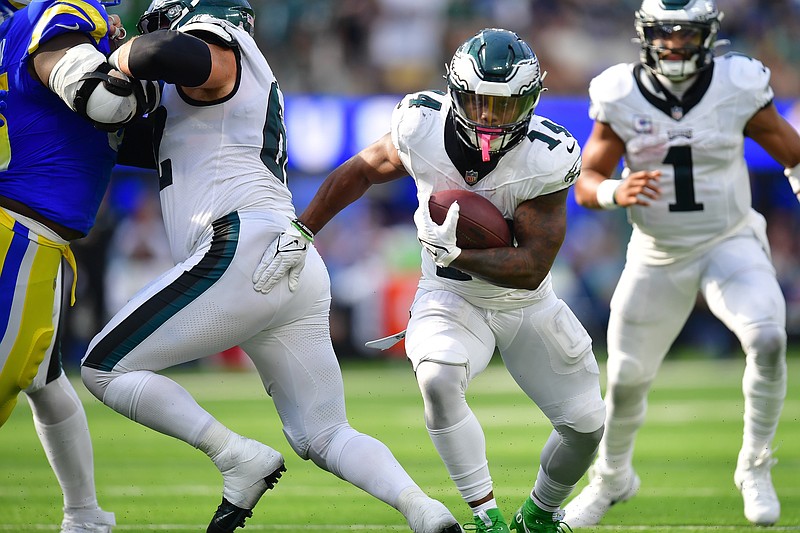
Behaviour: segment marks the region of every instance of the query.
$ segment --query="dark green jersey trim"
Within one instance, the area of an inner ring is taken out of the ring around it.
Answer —
[[[213,222],[213,235],[210,249],[197,265],[182,274],[174,281],[145,302],[141,306],[106,335],[91,351],[82,366],[110,372],[118,362],[145,340],[148,336],[195,300],[220,279],[232,262],[238,245],[240,226],[238,214],[234,212]]]

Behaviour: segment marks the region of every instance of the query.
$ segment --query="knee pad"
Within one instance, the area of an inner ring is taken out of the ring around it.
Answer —
[[[443,429],[454,425],[465,418],[469,411],[466,401],[465,394],[467,386],[467,374],[465,366],[442,364],[424,360],[417,368],[416,377],[424,402],[426,423],[429,429]]]
[[[566,428],[579,434],[591,434],[599,431],[602,435],[606,416],[606,407],[605,403],[599,403],[593,408],[585,412],[577,418],[568,426],[558,426]]]
[[[740,333],[741,344],[749,362],[753,362],[761,368],[773,367],[782,362],[786,355],[787,337],[785,328],[776,323],[761,323],[750,326]]]
[[[607,368],[608,380],[609,385],[621,383],[627,385],[637,385],[643,383],[652,381],[657,372],[660,361],[656,364],[655,368],[648,368],[643,359],[625,354],[618,354],[613,357],[608,358]]]

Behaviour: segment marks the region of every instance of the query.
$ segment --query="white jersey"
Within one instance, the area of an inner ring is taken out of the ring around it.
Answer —
[[[512,220],[516,208],[525,201],[570,187],[580,171],[580,146],[567,130],[543,117],[533,115],[527,136],[516,146],[500,158],[494,158],[489,163],[471,165],[466,159],[457,156],[457,147],[462,145],[449,118],[450,98],[434,90],[406,95],[394,111],[392,118],[392,137],[404,166],[416,182],[418,199],[425,202],[433,192],[451,189],[463,189],[472,191],[490,200],[503,214],[507,220]],[[500,287],[450,268],[437,267],[428,253],[423,252],[421,288],[430,290],[445,289],[456,293],[475,305],[492,309],[509,309],[527,306],[551,290],[550,274],[535,291]]]
[[[272,71],[253,39],[247,32],[224,21],[209,18],[199,23],[206,28],[212,24],[228,34],[239,62],[239,79],[232,95],[220,101],[210,103],[191,100],[174,85],[169,84],[164,87],[161,104],[167,110],[157,156],[161,187],[161,202],[164,220],[174,260],[180,261],[191,255],[199,238],[214,221],[234,211],[267,211],[291,218],[295,217],[291,194],[286,185],[286,140],[283,116],[283,97]],[[194,24],[190,21],[181,31],[192,32]]]
[[[714,59],[713,67],[702,72],[680,101],[659,86],[641,65],[620,64],[611,67],[592,80],[589,90],[591,101],[590,115],[594,120],[608,124],[626,144],[625,171],[660,170],[662,196],[647,206],[630,206],[627,213],[634,228],[628,252],[651,264],[664,264],[703,250],[749,226],[762,226],[761,217],[751,207],[751,192],[748,171],[744,157],[744,128],[753,115],[772,101],[774,95],[769,85],[770,71],[759,61],[737,54],[728,54]]]

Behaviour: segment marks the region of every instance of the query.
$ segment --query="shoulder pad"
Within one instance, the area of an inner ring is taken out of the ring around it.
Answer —
[[[589,87],[589,94],[591,99],[596,102],[607,102],[620,99],[628,95],[633,89],[635,85],[632,70],[632,64],[617,64],[607,69],[591,80]]]
[[[398,103],[392,114],[392,136],[396,146],[404,152],[409,139],[413,139],[426,135],[439,121],[432,118],[446,113],[449,108],[449,98],[439,91],[420,91],[422,92],[408,94]]]
[[[220,39],[227,45],[231,47],[239,46],[232,29],[236,27],[230,23],[207,14],[200,14],[191,18],[177,30],[188,34],[203,33],[209,33]]]
[[[84,0],[79,3],[58,1],[49,3],[45,2],[35,2],[27,8],[39,11],[38,19],[29,44],[27,53],[32,54],[43,43],[59,35],[76,32],[85,34],[90,37],[97,48],[106,55],[110,52],[108,40],[108,28],[107,13],[97,0]]]
[[[528,166],[532,174],[540,177],[547,182],[544,191],[553,192],[572,185],[580,172],[581,164],[581,147],[577,141],[566,128],[544,117],[533,115],[527,138],[533,143],[528,155]]]
[[[739,53],[731,52],[715,59],[715,69],[724,70],[731,83],[738,88],[745,90],[759,90],[769,86],[770,76],[770,69],[764,65],[761,61]]]
[[[588,91],[590,99],[589,115],[591,119],[603,122],[608,122],[605,107],[625,98],[633,91],[635,84],[633,73],[633,64],[617,64],[607,69],[591,80]]]

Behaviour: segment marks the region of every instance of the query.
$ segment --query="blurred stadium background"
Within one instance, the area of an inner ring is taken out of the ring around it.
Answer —
[[[486,26],[513,29],[530,43],[548,74],[545,83],[548,88],[536,112],[567,127],[581,143],[589,133],[587,86],[590,78],[616,62],[637,60],[639,47],[633,43],[633,14],[640,0],[561,0],[250,0],[256,11],[256,37],[285,92],[289,158],[289,185],[300,213],[328,171],[388,130],[390,110],[404,93],[424,89],[444,89],[444,66],[460,42]],[[419,251],[411,216],[415,205],[414,185],[411,179],[376,188],[323,229],[316,241],[333,278],[332,332],[340,358],[366,358],[387,355],[364,349],[362,342],[403,329],[418,273]],[[134,292],[172,264],[160,219],[155,174],[119,166],[92,235],[74,245],[79,264],[79,303],[65,315],[64,358],[66,365],[77,364],[89,340]],[[602,353],[609,299],[623,264],[629,228],[622,212],[594,213],[570,203],[568,236],[553,271],[557,293],[576,311]],[[719,51],[735,50],[758,58],[770,67],[779,110],[800,129],[800,51],[795,38],[800,32],[800,0],[717,0],[725,15],[720,36],[732,42]],[[751,143],[746,151],[752,173],[754,206],[768,218],[774,263],[788,302],[788,326],[794,352],[800,344],[800,209],[778,165]],[[740,350],[734,338],[699,302],[676,346],[717,358],[738,356]],[[116,11],[131,33],[148,0],[125,0]],[[235,349],[216,360],[241,365]],[[402,358],[401,348],[388,355]]]

